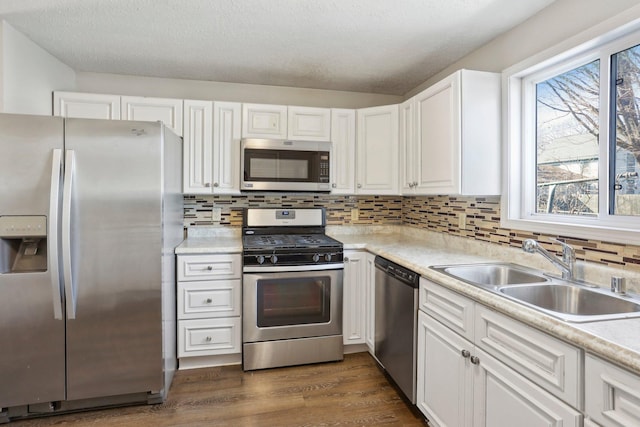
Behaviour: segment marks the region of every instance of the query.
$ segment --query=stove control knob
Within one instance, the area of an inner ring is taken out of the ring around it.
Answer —
[[[272,255],[270,258],[270,260],[272,264],[276,264],[278,260],[278,257],[276,255]]]
[[[263,264],[265,261],[265,257],[261,255],[260,255],[256,257],[256,262],[257,260],[258,264]]]
[[[330,261],[332,260],[332,254],[327,253],[324,257],[325,261],[329,262]]]
[[[318,262],[320,259],[320,255],[318,254],[314,254],[312,258],[313,262]]]

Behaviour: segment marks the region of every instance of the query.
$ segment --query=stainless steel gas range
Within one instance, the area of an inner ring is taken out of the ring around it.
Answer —
[[[338,360],[343,360],[342,313],[343,271],[343,248],[341,243],[325,235],[325,212],[323,208],[304,209],[247,209],[243,214],[243,370],[250,370]]]

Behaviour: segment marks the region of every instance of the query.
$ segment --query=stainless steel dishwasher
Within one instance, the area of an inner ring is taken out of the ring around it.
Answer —
[[[419,275],[380,256],[375,257],[375,348],[374,353],[377,360],[398,387],[414,405],[416,401],[416,369],[417,319]]]

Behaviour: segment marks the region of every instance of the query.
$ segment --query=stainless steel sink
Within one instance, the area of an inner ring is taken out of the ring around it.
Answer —
[[[507,285],[535,283],[547,282],[547,279],[540,274],[535,274],[522,267],[512,264],[475,264],[432,267],[435,270],[440,271],[450,276],[468,283],[489,288],[496,288]]]
[[[431,269],[472,285],[480,287],[496,294],[568,322],[588,322],[623,318],[640,317],[640,298],[634,295],[619,295],[603,289],[580,282],[570,281],[553,276],[545,276],[537,270],[509,263],[485,263],[477,264],[431,266]]]
[[[546,312],[567,321],[581,322],[640,316],[640,303],[627,297],[610,294],[603,290],[588,288],[582,285],[555,283],[527,285],[500,288],[499,292],[510,298]]]

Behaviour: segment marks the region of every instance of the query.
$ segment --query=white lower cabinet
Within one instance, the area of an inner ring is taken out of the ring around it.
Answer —
[[[241,254],[204,254],[202,255],[178,255],[177,260],[177,314],[178,320],[177,325],[179,369],[185,369],[241,362]]]
[[[575,348],[475,303],[469,299],[422,278],[420,288],[420,309],[418,317],[417,405],[433,426],[448,427],[462,426],[491,427],[582,426],[583,417],[580,411],[545,388],[556,380],[538,378],[529,371],[537,372],[529,363],[536,365],[554,379],[557,372],[561,378],[581,384],[581,372],[580,357],[573,359]],[[488,327],[482,322],[486,317],[501,325],[503,320],[506,328]],[[568,396],[580,405],[580,399],[572,395],[570,390]],[[487,337],[496,340],[487,345]],[[513,362],[522,356],[521,364]],[[564,382],[560,388],[567,388]],[[489,329],[490,333],[482,333]]]
[[[365,296],[366,300],[365,305],[365,339],[368,349],[371,354],[375,354],[375,278],[376,274],[375,263],[375,255],[368,252],[366,254],[366,273]]]
[[[366,326],[366,310],[365,306],[366,300],[366,258],[367,252],[346,250],[344,254],[343,297],[343,341],[344,345],[358,344],[365,344]]]
[[[588,353],[585,357],[585,414],[594,422],[603,427],[619,427],[640,426],[640,377]]]

